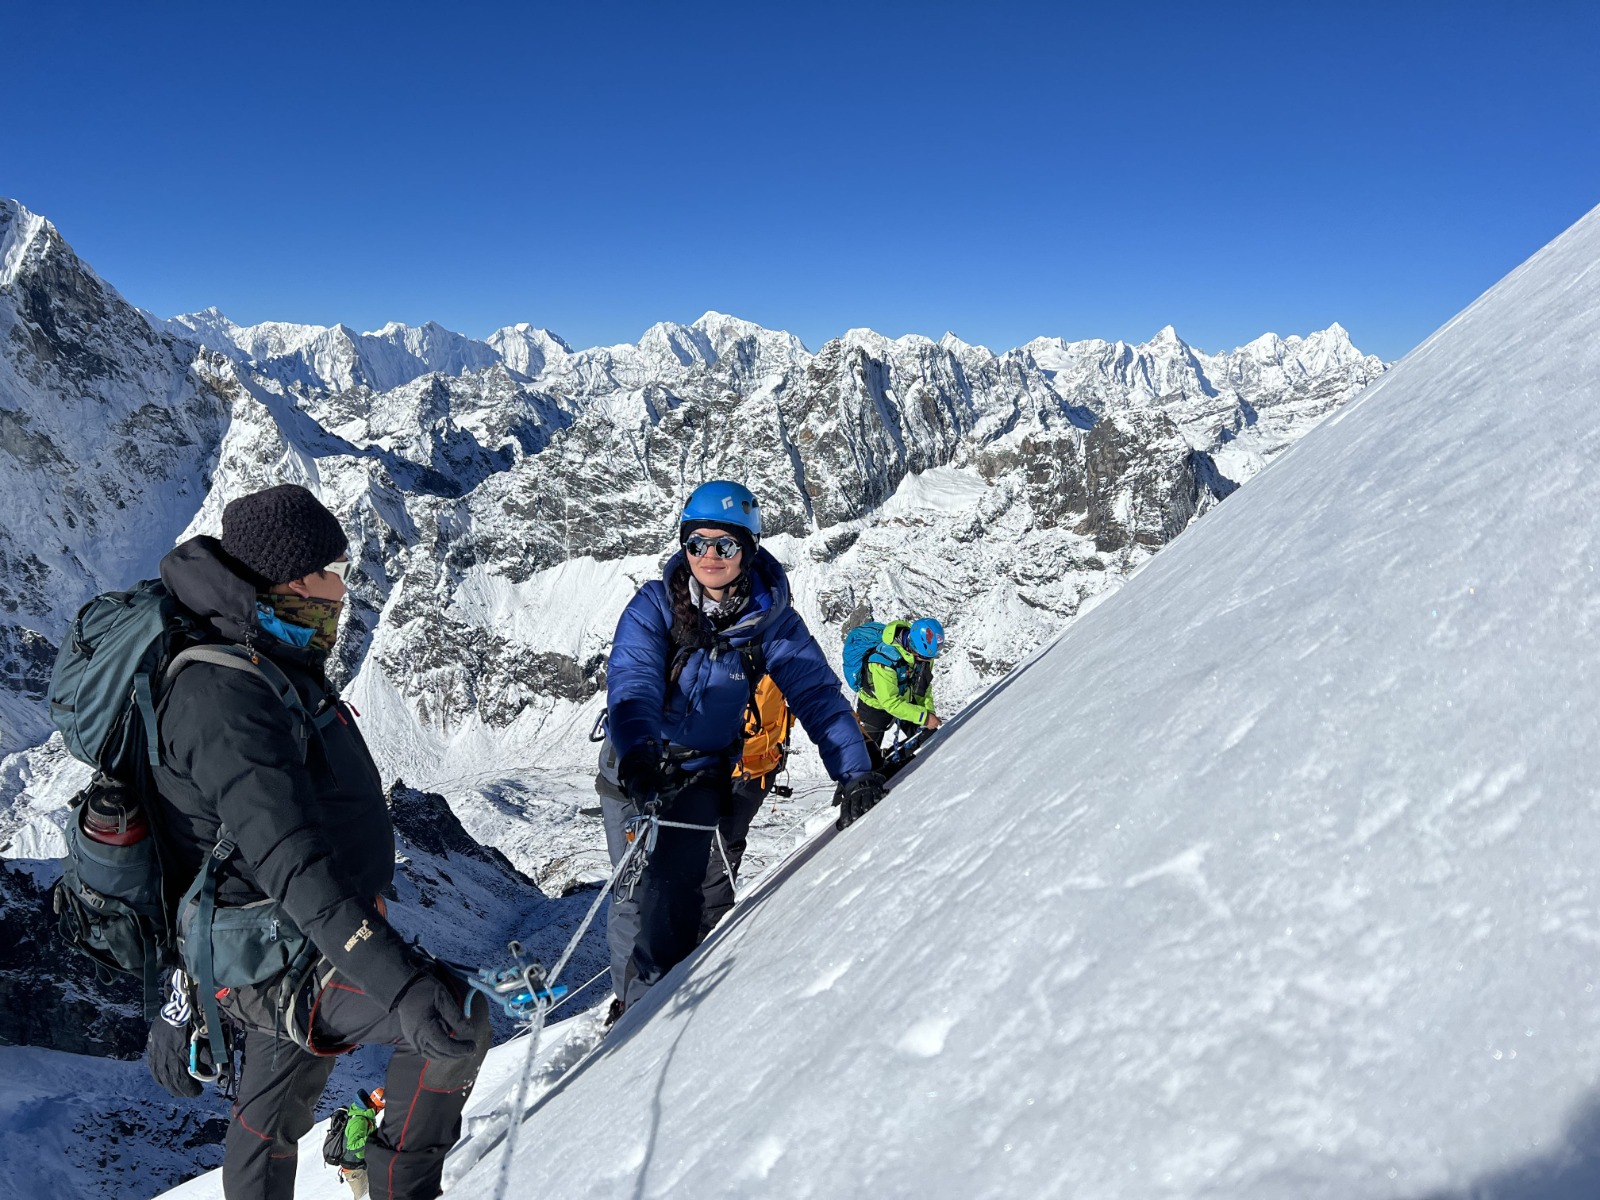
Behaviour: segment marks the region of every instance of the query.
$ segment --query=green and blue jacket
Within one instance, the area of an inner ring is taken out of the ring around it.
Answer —
[[[908,619],[885,623],[883,637],[884,646],[873,650],[864,662],[859,697],[861,702],[886,712],[892,717],[922,725],[934,710],[931,669],[920,668],[916,657],[904,644],[905,634],[911,623]]]

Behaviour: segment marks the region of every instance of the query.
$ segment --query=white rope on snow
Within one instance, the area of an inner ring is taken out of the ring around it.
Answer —
[[[518,1083],[515,1101],[508,1115],[510,1119],[499,1173],[493,1196],[495,1200],[505,1200],[517,1135],[524,1120],[527,1091],[531,1081],[543,1029],[549,1013],[576,994],[576,990],[555,1004],[545,1001],[537,1003],[535,1019],[526,1028],[530,1035],[528,1052]],[[592,924],[601,904],[611,892],[636,855],[655,840],[653,832],[649,839],[635,837],[590,906],[585,916],[545,980],[544,991],[548,995]],[[718,826],[668,821],[653,813],[647,818],[654,826],[712,832],[731,886],[735,876]],[[805,812],[777,836],[784,837],[825,806],[818,806]],[[610,970],[608,966],[587,981],[583,988]],[[735,889],[735,903],[739,895]]]

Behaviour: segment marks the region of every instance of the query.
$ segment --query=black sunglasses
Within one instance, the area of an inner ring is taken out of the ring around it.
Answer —
[[[742,551],[737,539],[731,536],[721,536],[714,538],[709,538],[698,535],[692,535],[684,541],[684,548],[690,556],[697,558],[704,556],[710,549],[715,549],[718,557],[725,560],[734,558]]]

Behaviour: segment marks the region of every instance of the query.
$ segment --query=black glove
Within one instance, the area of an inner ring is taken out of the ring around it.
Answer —
[[[649,803],[657,798],[662,786],[661,755],[660,748],[653,742],[630,750],[622,756],[618,766],[618,778],[622,789],[630,801],[642,812]]]
[[[835,828],[842,830],[862,816],[882,799],[884,794],[884,780],[881,775],[873,772],[839,783],[832,803],[841,809]]]
[[[417,975],[402,991],[390,1009],[398,1019],[403,1036],[413,1049],[430,1059],[452,1059],[466,1057],[476,1052],[476,1043],[469,1021],[453,991],[432,972]]]
[[[202,1095],[202,1083],[189,1074],[190,1026],[192,1016],[181,972],[174,971],[169,977],[163,1007],[150,1026],[145,1055],[148,1068],[154,1080],[176,1099],[193,1098]],[[209,1064],[209,1047],[202,1038],[201,1050]]]

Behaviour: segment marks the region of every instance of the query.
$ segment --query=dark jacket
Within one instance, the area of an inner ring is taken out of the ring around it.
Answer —
[[[712,649],[692,651],[670,688],[672,601],[666,581],[687,562],[681,550],[666,563],[662,579],[647,582],[628,604],[618,623],[607,672],[608,729],[618,756],[653,739],[663,745],[735,756],[743,737],[745,713],[752,693],[740,647],[759,641],[767,670],[810,737],[819,747],[827,770],[834,780],[848,780],[872,770],[864,740],[838,678],[790,600],[789,583],[781,565],[765,549],[758,549],[751,565],[751,590],[748,604],[734,624],[717,634]],[[708,632],[712,623],[701,614]]]
[[[216,842],[219,825],[224,824],[238,844],[219,885],[218,902],[232,906],[273,898],[344,977],[387,1006],[419,971],[401,938],[377,911],[376,896],[393,881],[394,835],[378,771],[349,711],[323,676],[324,652],[285,644],[261,629],[255,617],[256,588],[231,570],[213,538],[197,536],[174,549],[161,562],[161,577],[168,590],[222,641],[251,645],[284,672],[313,716],[336,708],[338,717],[311,731],[303,752],[299,743],[301,722],[266,684],[240,671],[203,663],[187,665],[159,702],[160,760],[156,781],[163,804],[162,828],[181,881],[191,881]]]

